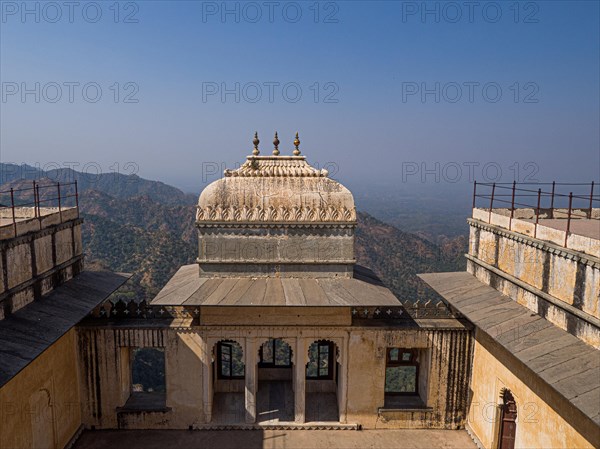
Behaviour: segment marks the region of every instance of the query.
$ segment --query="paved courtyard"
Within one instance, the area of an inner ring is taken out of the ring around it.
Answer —
[[[344,430],[244,430],[220,431],[141,430],[137,431],[125,430],[106,431],[85,431],[74,445],[74,449],[139,449],[165,449],[174,448],[197,449],[273,449],[277,448],[298,449],[326,448],[331,449],[373,448],[392,449],[430,449],[434,448],[455,449],[475,449],[476,446],[465,431],[439,430],[366,430],[362,431]]]

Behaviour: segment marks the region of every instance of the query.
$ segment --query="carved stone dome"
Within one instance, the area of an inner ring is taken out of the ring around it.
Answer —
[[[350,191],[340,183],[329,178],[327,170],[319,170],[309,165],[304,156],[255,156],[248,156],[246,161],[240,168],[233,170],[225,170],[224,177],[212,183],[203,190],[199,198],[196,219],[198,223],[224,222],[239,223],[356,223],[356,214],[354,200]]]

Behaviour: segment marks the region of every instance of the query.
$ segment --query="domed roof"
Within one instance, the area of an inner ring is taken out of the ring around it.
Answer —
[[[212,183],[203,190],[199,198],[196,218],[198,223],[223,222],[255,223],[260,222],[305,223],[356,223],[356,214],[353,196],[349,190],[341,184],[329,178],[327,170],[319,170],[309,165],[304,156],[279,156],[277,146],[273,156],[258,156],[256,147],[254,156],[249,156],[242,166],[234,170],[225,170],[224,177]],[[296,147],[295,154],[300,154]]]

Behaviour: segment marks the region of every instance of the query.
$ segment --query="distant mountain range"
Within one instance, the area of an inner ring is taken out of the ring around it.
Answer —
[[[134,273],[132,280],[119,292],[118,296],[149,300],[158,292],[181,265],[192,263],[197,255],[197,234],[194,226],[196,197],[164,183],[115,173],[96,175],[83,174],[70,169],[61,169],[44,172],[31,168],[24,179],[13,173],[18,173],[14,166],[0,164],[4,181],[2,188],[29,186],[29,180],[70,182],[77,179],[79,187],[81,215],[84,219],[83,234],[87,268],[103,268]],[[356,237],[356,256],[358,263],[373,269],[399,298],[437,298],[415,275],[421,272],[463,270],[467,236],[447,237],[441,246],[412,233],[404,232],[365,213],[359,213]]]
[[[104,173],[96,174],[91,167],[90,173],[82,173],[69,168],[62,168],[45,171],[35,167],[24,164],[20,165],[0,163],[0,185],[24,179],[31,180],[40,180],[46,178],[54,182],[59,182],[63,183],[77,181],[80,192],[96,190],[119,199],[125,199],[143,195],[147,195],[160,203],[169,205],[180,204],[193,204],[196,200],[195,195],[187,194],[176,188],[158,181],[152,181],[141,178],[136,175],[127,175],[119,173]]]

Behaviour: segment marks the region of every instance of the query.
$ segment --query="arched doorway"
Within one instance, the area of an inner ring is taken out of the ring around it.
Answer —
[[[261,344],[258,355],[258,380],[257,403],[257,420],[262,423],[268,423],[289,422],[294,421],[293,362],[293,353],[290,345],[282,339],[276,338],[270,338]]]
[[[234,340],[220,340],[213,346],[212,369],[212,373],[214,397],[213,402],[213,421],[220,424],[231,424],[244,422],[245,416],[245,371],[244,354],[242,345],[238,342]]]
[[[334,342],[327,340],[317,340],[310,345],[308,351],[308,362],[306,366],[306,422],[327,421],[339,422],[338,389],[340,368],[339,359],[339,349]]]
[[[502,402],[500,406],[500,416],[498,444],[498,449],[515,449],[517,409],[516,402],[510,390],[503,388],[500,395]]]

